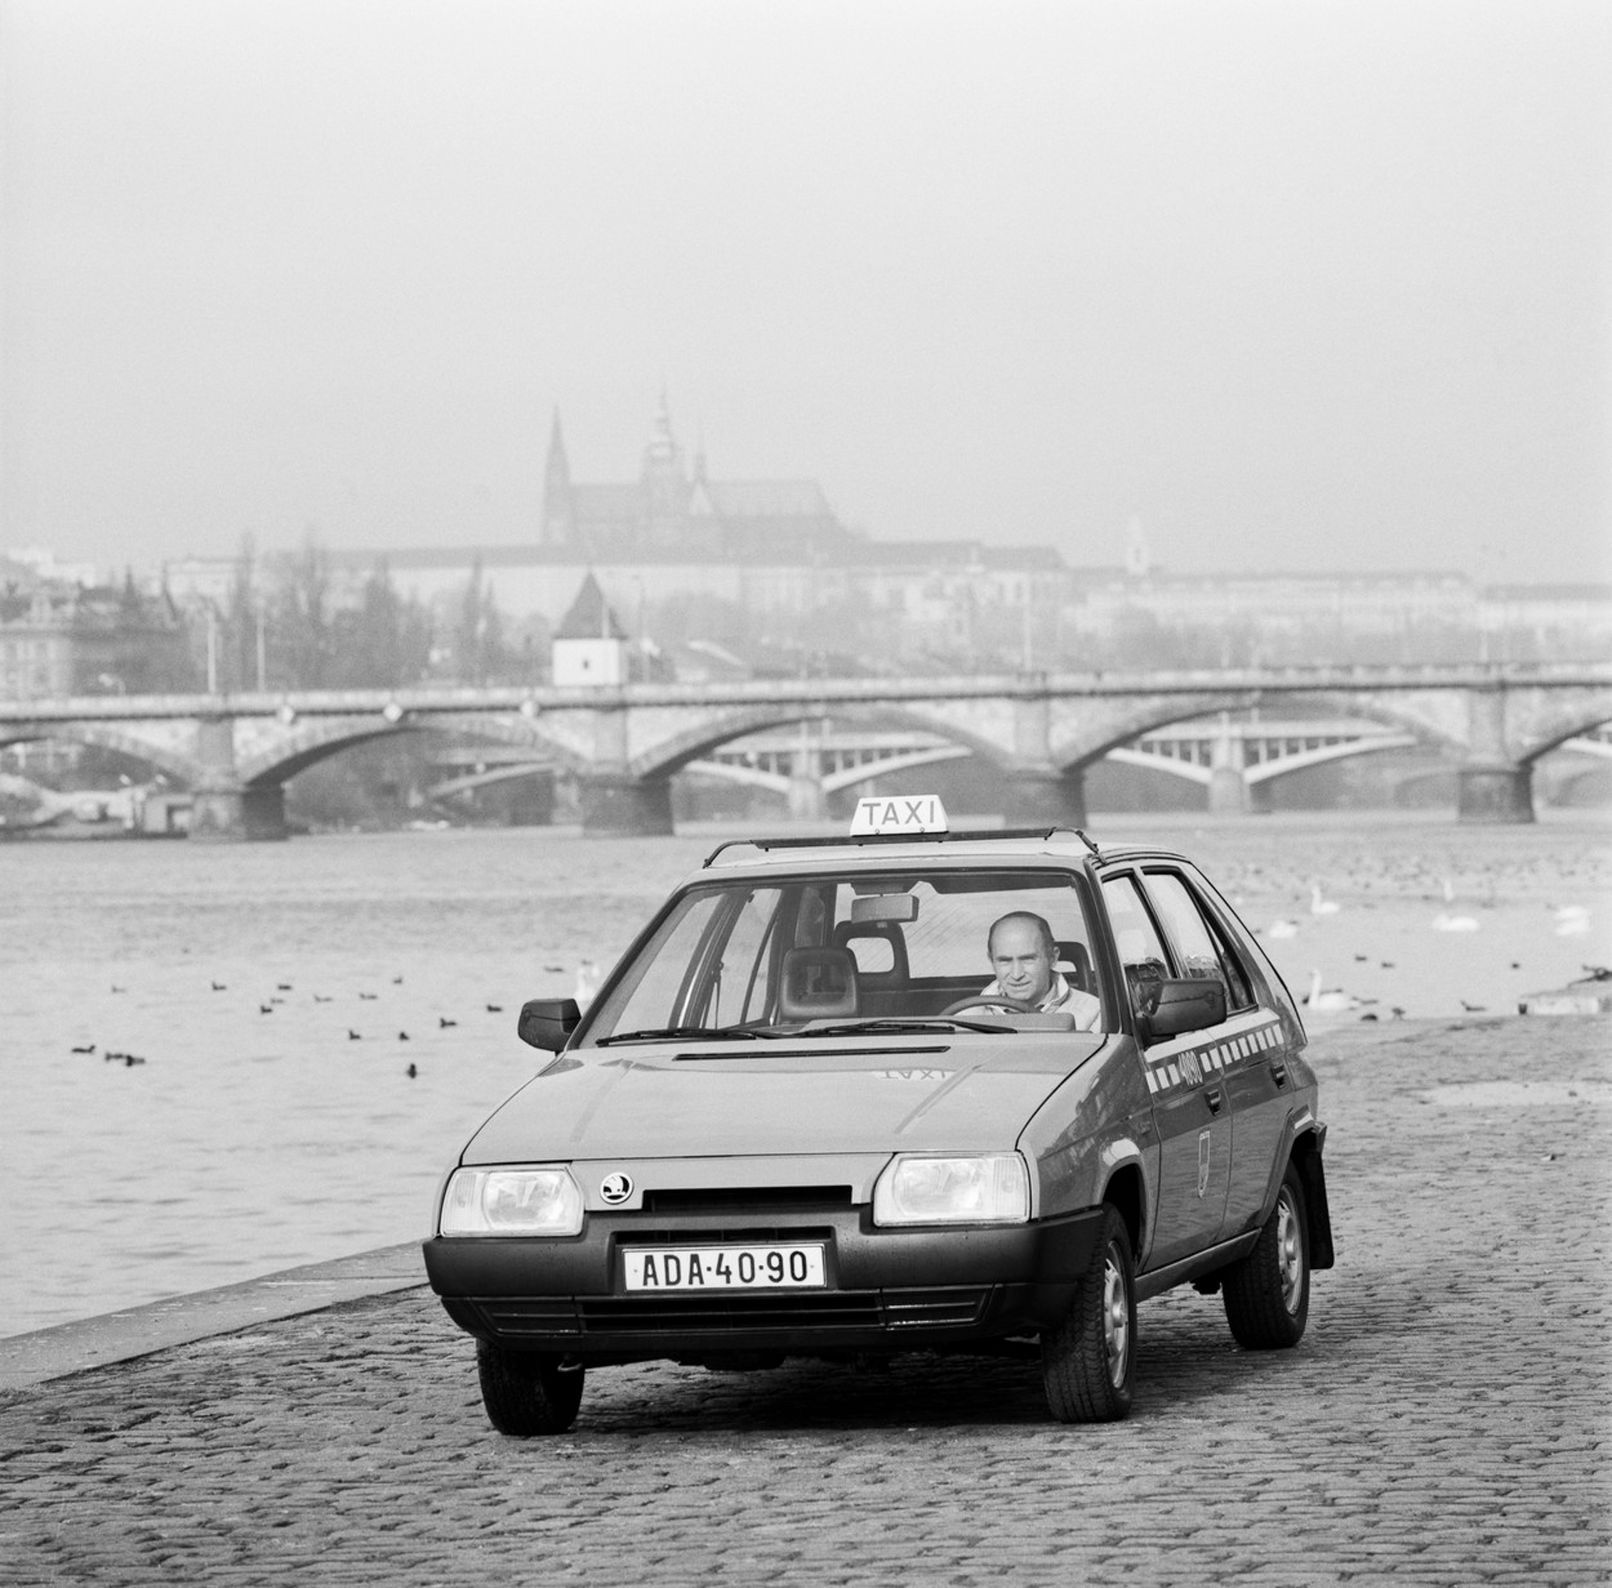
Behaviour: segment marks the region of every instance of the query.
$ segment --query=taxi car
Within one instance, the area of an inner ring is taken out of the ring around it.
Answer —
[[[863,800],[850,836],[724,842],[664,903],[582,1013],[572,999],[533,999],[520,1011],[521,1038],[555,1056],[481,1126],[444,1182],[424,1254],[430,1281],[452,1319],[476,1339],[481,1395],[493,1426],[514,1436],[562,1432],[575,1420],[587,1370],[660,1358],[727,1369],[774,1366],[788,1356],[867,1361],[915,1351],[1021,1352],[1038,1360],[1049,1412],[1063,1421],[1117,1420],[1131,1408],[1138,1302],[1185,1283],[1221,1298],[1233,1337],[1252,1350],[1294,1346],[1306,1330],[1312,1271],[1333,1264],[1316,1077],[1302,1056],[1307,1036],[1284,982],[1227,902],[1189,859],[1160,849],[1109,848],[1072,829],[951,831],[935,797]],[[1008,997],[991,977],[992,924],[1011,914],[1043,921],[1065,1006]]]

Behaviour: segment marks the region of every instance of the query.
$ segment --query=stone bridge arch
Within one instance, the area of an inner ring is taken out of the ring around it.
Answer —
[[[1553,699],[1538,691],[1537,703],[1532,710],[1517,713],[1511,747],[1521,764],[1530,766],[1571,739],[1582,736],[1612,722],[1612,693],[1586,691],[1583,698]]]
[[[582,762],[573,747],[544,733],[541,727],[515,712],[508,717],[476,713],[405,713],[395,723],[377,715],[296,717],[289,725],[275,720],[273,729],[245,723],[237,733],[236,770],[243,784],[251,789],[281,784],[323,760],[377,739],[425,733],[458,734],[532,750],[535,758],[544,756],[574,771]]]
[[[937,734],[994,763],[1003,764],[1006,759],[1002,746],[947,719],[944,715],[902,703],[861,709],[841,703],[825,703],[808,706],[752,706],[693,723],[638,755],[628,765],[634,775],[642,777],[668,777],[725,744],[757,732],[832,719],[837,722],[909,729]]]
[[[178,745],[140,731],[143,725],[122,723],[115,721],[83,722],[70,720],[29,725],[7,731],[0,739],[0,746],[51,741],[74,743],[111,751],[145,763],[177,785],[189,788],[202,776],[202,766],[197,756]]]
[[[1454,715],[1449,709],[1429,710],[1424,703],[1405,704],[1389,696],[1343,694],[1319,691],[1296,693],[1241,692],[1193,697],[1184,702],[1182,696],[1122,697],[1112,702],[1097,702],[1095,711],[1086,702],[1068,702],[1069,710],[1059,713],[1061,731],[1051,745],[1054,762],[1068,772],[1080,772],[1112,752],[1155,730],[1175,723],[1225,712],[1243,712],[1293,703],[1340,716],[1361,717],[1382,723],[1445,752],[1460,753],[1465,747],[1464,733],[1456,732]]]

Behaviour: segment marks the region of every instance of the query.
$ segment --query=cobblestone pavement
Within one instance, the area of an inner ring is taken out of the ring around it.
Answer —
[[[1603,1021],[1509,1020],[1357,1026],[1316,1037],[1341,1266],[1316,1278],[1308,1337],[1295,1352],[1245,1353],[1232,1344],[1217,1300],[1176,1293],[1143,1306],[1136,1409],[1127,1423],[1096,1429],[1050,1423],[1031,1364],[911,1358],[882,1376],[804,1363],[744,1376],[656,1366],[593,1373],[572,1435],[524,1442],[495,1436],[481,1414],[470,1345],[423,1290],[360,1301],[12,1393],[0,1400],[0,1582],[33,1583],[778,1583],[1364,1582],[1573,1584],[1612,1581],[1609,1454],[1609,1029]]]

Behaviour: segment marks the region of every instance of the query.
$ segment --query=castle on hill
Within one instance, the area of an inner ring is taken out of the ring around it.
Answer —
[[[860,540],[839,521],[818,482],[802,479],[715,481],[709,477],[702,445],[690,461],[673,434],[669,408],[663,394],[637,480],[614,483],[589,483],[573,481],[558,409],[553,419],[544,474],[539,547],[572,560],[609,563],[622,560],[752,562],[787,558],[819,563],[845,560]]]

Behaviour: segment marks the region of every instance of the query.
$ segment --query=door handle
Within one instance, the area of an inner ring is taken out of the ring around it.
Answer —
[[[1288,1077],[1286,1063],[1281,1061],[1273,1061],[1270,1066],[1271,1075],[1278,1088],[1284,1087],[1287,1083]]]
[[[1224,1093],[1219,1087],[1206,1091],[1205,1096],[1211,1113],[1218,1115],[1224,1105]]]

